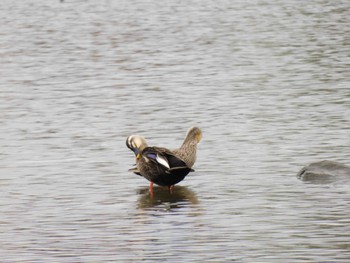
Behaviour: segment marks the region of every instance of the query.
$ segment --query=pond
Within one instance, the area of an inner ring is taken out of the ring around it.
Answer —
[[[350,258],[350,178],[320,184],[300,181],[296,176],[302,167],[314,161],[331,160],[349,165],[350,133],[350,59],[350,6],[348,1],[313,0],[301,5],[296,1],[164,1],[76,1],[17,1],[3,0],[0,11],[1,82],[0,87],[0,256],[3,262],[289,262],[347,262]],[[153,197],[148,192],[148,181],[127,171],[135,164],[134,154],[124,144],[130,134],[144,135],[150,145],[175,148],[181,145],[187,130],[190,126],[199,126],[203,133],[194,170],[170,192],[165,188],[155,186]]]

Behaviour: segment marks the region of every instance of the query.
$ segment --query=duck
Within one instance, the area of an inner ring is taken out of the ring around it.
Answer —
[[[180,148],[172,150],[163,147],[149,146],[145,138],[139,135],[129,135],[126,140],[126,145],[134,154],[136,158],[136,166],[128,171],[130,171],[147,179],[150,183],[149,191],[153,193],[153,184],[156,184],[160,186],[167,186],[171,190],[173,189],[174,185],[182,181],[190,172],[195,172],[192,168],[196,160],[197,144],[202,140],[202,132],[200,128],[196,127],[191,127],[187,132],[186,136]]]

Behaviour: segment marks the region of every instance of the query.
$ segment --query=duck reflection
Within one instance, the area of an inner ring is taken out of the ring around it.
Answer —
[[[151,209],[162,210],[167,211],[176,210],[183,207],[195,205],[199,203],[195,193],[187,187],[177,185],[171,192],[165,187],[153,187],[153,194],[151,195],[147,186],[138,190],[138,193],[140,196],[138,200],[138,208],[143,209]]]

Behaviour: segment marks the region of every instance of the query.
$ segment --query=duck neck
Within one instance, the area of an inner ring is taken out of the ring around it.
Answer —
[[[189,154],[195,154],[196,152],[196,150],[197,142],[193,141],[187,139],[189,138],[186,138],[180,148],[181,151],[186,152]]]
[[[180,156],[185,162],[188,167],[192,167],[193,166],[196,159],[196,148],[197,143],[192,141],[191,142],[187,142],[185,141],[182,145],[179,150],[179,154]]]

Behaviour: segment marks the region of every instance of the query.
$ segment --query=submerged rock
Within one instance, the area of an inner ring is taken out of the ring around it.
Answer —
[[[350,167],[338,162],[325,160],[318,162],[312,163],[304,167],[298,172],[297,177],[298,178],[303,181],[329,182],[340,179],[346,178],[350,178]]]

